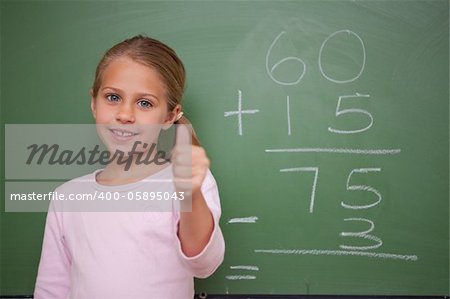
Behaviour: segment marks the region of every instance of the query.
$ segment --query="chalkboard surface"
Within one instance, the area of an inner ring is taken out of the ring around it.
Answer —
[[[127,1],[1,1],[1,124],[48,124],[93,123],[89,108],[89,92],[96,64],[104,51],[116,42],[140,33],[162,40],[177,50],[188,70],[188,87],[185,96],[185,109],[212,161],[212,170],[218,182],[222,200],[222,224],[227,246],[225,262],[211,278],[196,282],[197,292],[220,294],[449,295],[449,2],[445,1],[195,1]],[[39,259],[45,213],[1,213],[1,295],[32,294]]]

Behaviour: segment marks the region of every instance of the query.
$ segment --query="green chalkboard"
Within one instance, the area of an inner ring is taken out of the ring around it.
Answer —
[[[188,70],[188,86],[184,100],[185,109],[212,161],[212,169],[220,188],[223,213],[221,222],[227,245],[225,262],[211,278],[195,282],[197,291],[212,294],[278,294],[449,295],[449,1],[335,1],[94,1],[1,1],[1,112],[3,137],[6,124],[74,124],[93,123],[89,108],[89,92],[96,64],[104,51],[117,42],[137,34],[145,34],[161,40],[177,50]],[[40,253],[45,213],[9,213],[1,212],[1,295],[32,294]],[[8,174],[2,172],[2,180],[8,182]],[[2,145],[2,166],[5,159]]]

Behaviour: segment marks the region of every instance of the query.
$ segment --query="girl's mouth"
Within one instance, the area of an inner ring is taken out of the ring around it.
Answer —
[[[138,133],[126,130],[118,129],[109,129],[115,139],[119,141],[126,141],[131,140],[134,136],[138,135]]]

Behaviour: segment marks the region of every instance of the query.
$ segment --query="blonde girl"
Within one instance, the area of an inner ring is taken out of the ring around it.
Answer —
[[[112,162],[105,167],[85,176],[70,181],[57,188],[58,192],[66,193],[121,192],[139,192],[150,188],[149,181],[173,180],[174,191],[185,190],[189,196],[190,211],[142,212],[61,212],[51,204],[47,216],[42,251],[34,295],[35,299],[145,299],[149,298],[164,299],[194,298],[193,277],[206,277],[212,274],[222,262],[225,246],[219,222],[221,212],[217,185],[209,169],[209,159],[193,133],[191,145],[185,133],[177,135],[177,142],[170,164],[151,165],[132,163],[130,169],[125,169],[123,164]],[[143,134],[142,127],[159,125],[163,128],[189,123],[182,112],[181,101],[185,84],[185,70],[181,61],[173,50],[157,40],[139,35],[123,41],[107,51],[97,67],[91,93],[91,110],[102,139],[115,145],[120,146]]]

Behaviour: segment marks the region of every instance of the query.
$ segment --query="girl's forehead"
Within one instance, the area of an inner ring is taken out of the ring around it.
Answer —
[[[150,89],[161,94],[166,90],[165,84],[157,70],[136,61],[128,57],[124,56],[113,59],[106,67],[103,72],[102,86],[109,85],[119,85],[127,89],[139,88],[140,89]]]
[[[121,72],[125,71],[130,70],[134,71],[134,73],[138,72],[137,74],[143,73],[147,73],[151,75],[155,75],[155,74],[159,75],[158,71],[154,68],[137,61],[127,56],[121,56],[113,59],[107,64],[104,70],[104,73],[109,72]]]

